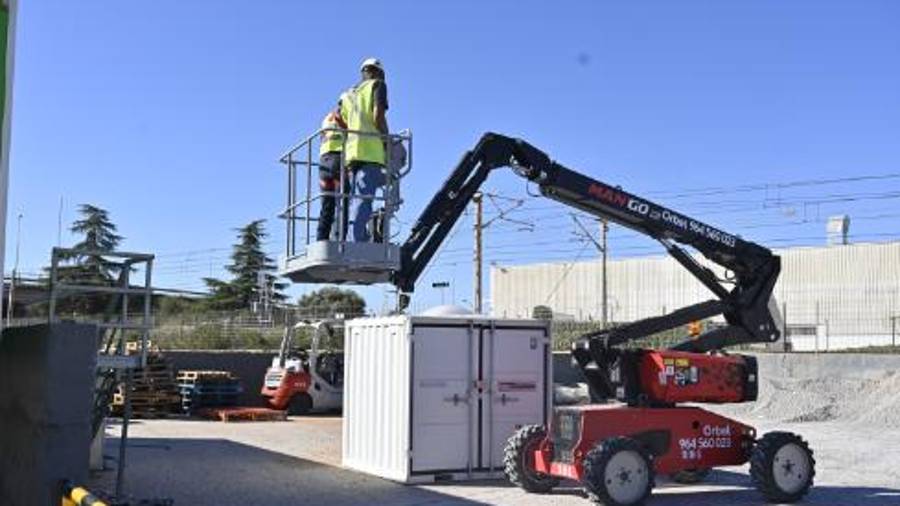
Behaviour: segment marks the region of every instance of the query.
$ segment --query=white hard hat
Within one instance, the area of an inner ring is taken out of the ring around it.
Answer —
[[[360,71],[363,71],[367,67],[374,67],[378,69],[383,73],[384,69],[380,60],[376,58],[370,58],[372,57],[366,59],[361,63],[360,67]]]

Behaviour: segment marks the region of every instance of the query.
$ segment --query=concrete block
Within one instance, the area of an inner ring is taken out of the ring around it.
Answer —
[[[94,390],[96,358],[99,332],[96,326],[70,323],[5,329],[0,344],[0,504],[7,506],[59,505],[58,488],[63,478],[83,483],[87,478],[89,451],[91,440],[91,419]]]

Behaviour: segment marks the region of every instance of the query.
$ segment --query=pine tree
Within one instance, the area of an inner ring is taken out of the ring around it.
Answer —
[[[266,284],[270,289],[269,298],[273,301],[283,301],[286,297],[282,292],[287,285],[276,281],[274,261],[266,255],[262,248],[264,240],[267,236],[264,227],[265,220],[256,220],[236,230],[238,242],[234,245],[231,257],[232,263],[226,266],[226,270],[232,275],[232,280],[227,282],[212,278],[203,278],[212,293],[209,302],[214,309],[246,309],[251,307],[252,303],[261,300],[260,274],[265,277]]]
[[[57,275],[60,282],[93,285],[111,285],[119,274],[120,267],[113,261],[104,258],[102,253],[115,251],[124,238],[117,234],[117,227],[110,219],[108,211],[90,204],[81,204],[77,210],[81,217],[71,225],[70,231],[83,236],[82,240],[70,248],[76,251],[61,256],[62,263],[58,266]],[[87,314],[92,314],[102,311],[106,304],[107,297],[97,294],[83,294],[76,298],[64,299],[57,304],[60,311],[74,311]]]
[[[67,277],[70,281],[74,279],[80,282],[108,284],[118,275],[115,263],[104,258],[100,252],[114,252],[124,238],[117,233],[117,226],[110,220],[108,211],[90,204],[80,204],[78,211],[82,217],[74,222],[70,228],[71,232],[83,235],[83,239],[72,247],[76,252],[63,257],[64,260],[74,261],[74,265],[63,266],[60,270],[60,278]]]

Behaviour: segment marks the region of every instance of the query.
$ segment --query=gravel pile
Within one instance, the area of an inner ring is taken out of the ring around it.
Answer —
[[[752,403],[723,407],[718,411],[726,411],[735,416],[792,423],[833,421],[869,424],[888,427],[900,426],[900,373],[885,372],[879,379],[866,379],[831,377],[811,379],[802,379],[778,377],[774,378],[761,378],[759,399]]]
[[[771,356],[761,355],[760,360],[760,393],[756,402],[718,407],[718,411],[740,418],[761,419],[789,423],[823,422],[827,421],[885,427],[900,427],[900,359],[879,356],[825,355],[816,356],[778,355]]]

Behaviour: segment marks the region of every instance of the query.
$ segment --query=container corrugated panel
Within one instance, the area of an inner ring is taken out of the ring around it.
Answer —
[[[358,320],[348,323],[345,341],[345,369],[343,423],[343,461],[345,466],[395,480],[404,480],[408,472],[408,443],[410,347],[407,317],[389,317]]]
[[[352,319],[346,326],[343,443],[343,464],[347,467],[401,482],[498,477],[502,474],[502,447],[517,426],[534,423],[546,423],[551,407],[552,381],[549,330],[546,322],[535,320],[495,320],[485,317],[400,317]]]

